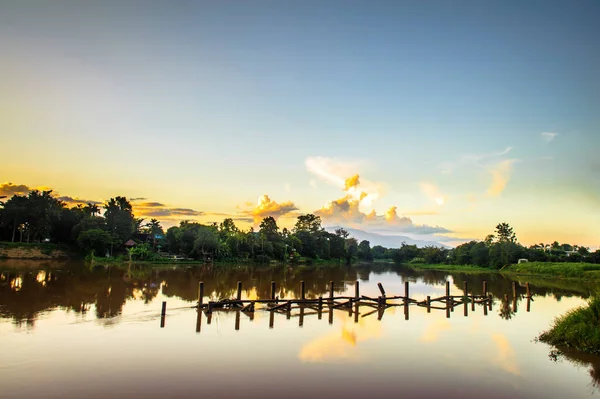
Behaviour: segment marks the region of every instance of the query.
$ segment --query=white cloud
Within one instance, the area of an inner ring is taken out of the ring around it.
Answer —
[[[543,140],[547,142],[550,142],[554,140],[557,135],[558,137],[558,133],[552,132],[543,132],[539,134]]]

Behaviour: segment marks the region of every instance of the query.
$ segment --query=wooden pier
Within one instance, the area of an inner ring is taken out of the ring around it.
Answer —
[[[304,280],[300,284],[300,296],[293,298],[279,298],[276,294],[276,282],[272,280],[269,298],[259,299],[242,299],[242,283],[238,280],[236,296],[232,298],[205,302],[204,283],[199,281],[198,301],[194,308],[198,309],[196,331],[200,332],[202,312],[206,315],[207,324],[211,323],[213,312],[224,311],[236,311],[235,329],[239,330],[240,314],[244,314],[253,320],[255,311],[266,311],[270,313],[269,327],[273,328],[275,313],[285,314],[287,319],[294,317],[299,317],[299,326],[303,325],[305,316],[317,315],[319,321],[324,313],[328,313],[329,323],[333,324],[333,314],[335,310],[345,311],[350,316],[354,315],[354,321],[358,322],[359,318],[377,314],[377,320],[381,320],[386,309],[400,306],[404,308],[405,319],[409,320],[409,310],[411,306],[423,307],[427,309],[427,313],[431,313],[432,309],[445,311],[448,319],[456,307],[463,306],[464,317],[468,316],[469,306],[473,313],[478,305],[482,307],[484,316],[491,312],[494,299],[487,289],[487,281],[483,281],[482,294],[476,294],[471,290],[470,295],[468,284],[464,281],[461,295],[452,295],[449,280],[445,286],[445,295],[433,298],[429,296],[419,300],[410,297],[410,288],[408,280],[404,284],[404,295],[388,295],[381,283],[377,284],[380,295],[373,297],[361,295],[359,281],[354,282],[354,296],[335,295],[335,285],[333,281],[329,281],[329,291],[327,297],[307,298]],[[517,283],[513,281],[512,292],[512,307],[509,308],[508,294],[503,297],[501,312],[517,312]],[[526,295],[522,297],[527,299],[527,312],[530,312],[530,303],[532,297],[528,283],[526,283]],[[161,312],[161,327],[165,326],[166,308],[166,302],[163,302]],[[361,312],[361,308],[367,307],[369,311]]]

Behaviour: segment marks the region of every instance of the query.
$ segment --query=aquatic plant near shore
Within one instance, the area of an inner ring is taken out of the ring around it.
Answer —
[[[588,301],[587,305],[573,310],[562,316],[557,319],[551,329],[543,333],[539,336],[539,340],[554,346],[571,348],[583,352],[593,354],[600,354],[600,295],[597,294]]]

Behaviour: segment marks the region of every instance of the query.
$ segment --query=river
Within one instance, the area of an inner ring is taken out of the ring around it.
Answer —
[[[556,317],[582,304],[596,287],[587,284],[535,278],[518,278],[518,299],[512,303],[512,280],[497,274],[469,274],[433,271],[418,271],[388,264],[315,267],[220,266],[199,268],[147,269],[89,268],[82,264],[3,261],[0,265],[0,396],[4,398],[117,398],[121,397],[168,398],[200,397],[219,398],[345,398],[378,397],[429,398],[586,398],[600,395],[600,358],[574,353],[556,356],[553,348],[535,341],[540,332],[548,328]],[[463,310],[462,304],[451,312],[410,305],[408,313],[401,307],[391,307],[380,313],[361,306],[358,314],[343,308],[320,316],[314,311],[269,312],[258,307],[253,314],[230,311],[215,311],[209,316],[192,307],[197,301],[199,280],[204,282],[205,301],[235,297],[237,282],[242,281],[243,298],[269,298],[272,280],[276,282],[278,297],[300,297],[300,282],[305,281],[307,298],[328,297],[330,280],[335,282],[336,295],[354,295],[354,281],[359,280],[361,295],[380,296],[377,283],[381,282],[388,295],[403,295],[405,281],[410,281],[410,296],[418,300],[445,295],[445,281],[450,281],[453,295],[461,295],[464,280],[475,294],[481,294],[484,279],[494,299],[492,310],[485,312],[483,303]],[[524,283],[529,282],[533,297],[527,307]],[[166,318],[161,328],[161,302],[167,302]]]

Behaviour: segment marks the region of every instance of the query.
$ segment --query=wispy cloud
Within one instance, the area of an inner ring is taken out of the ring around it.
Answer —
[[[558,135],[558,133],[552,132],[544,132],[540,133],[541,138],[546,142],[548,142],[548,143],[554,140]]]
[[[510,179],[513,170],[513,166],[516,161],[517,160],[511,159],[500,161],[500,162],[489,167],[488,170],[492,177],[491,185],[488,187],[487,194],[491,196],[498,196],[503,192],[507,185]]]
[[[171,207],[159,202],[134,202],[132,203],[134,213],[137,217],[146,218],[157,218],[164,220],[180,221],[198,217],[203,215],[203,212],[188,208]]]
[[[65,196],[61,196],[56,198],[70,206],[79,205],[79,204],[86,205],[86,204],[99,205],[103,204],[103,202],[99,201],[92,200],[86,199],[82,199],[77,197]]]
[[[420,185],[421,190],[429,199],[433,201],[439,206],[445,205],[446,199],[444,195],[443,195],[435,184],[427,182],[421,182]]]

